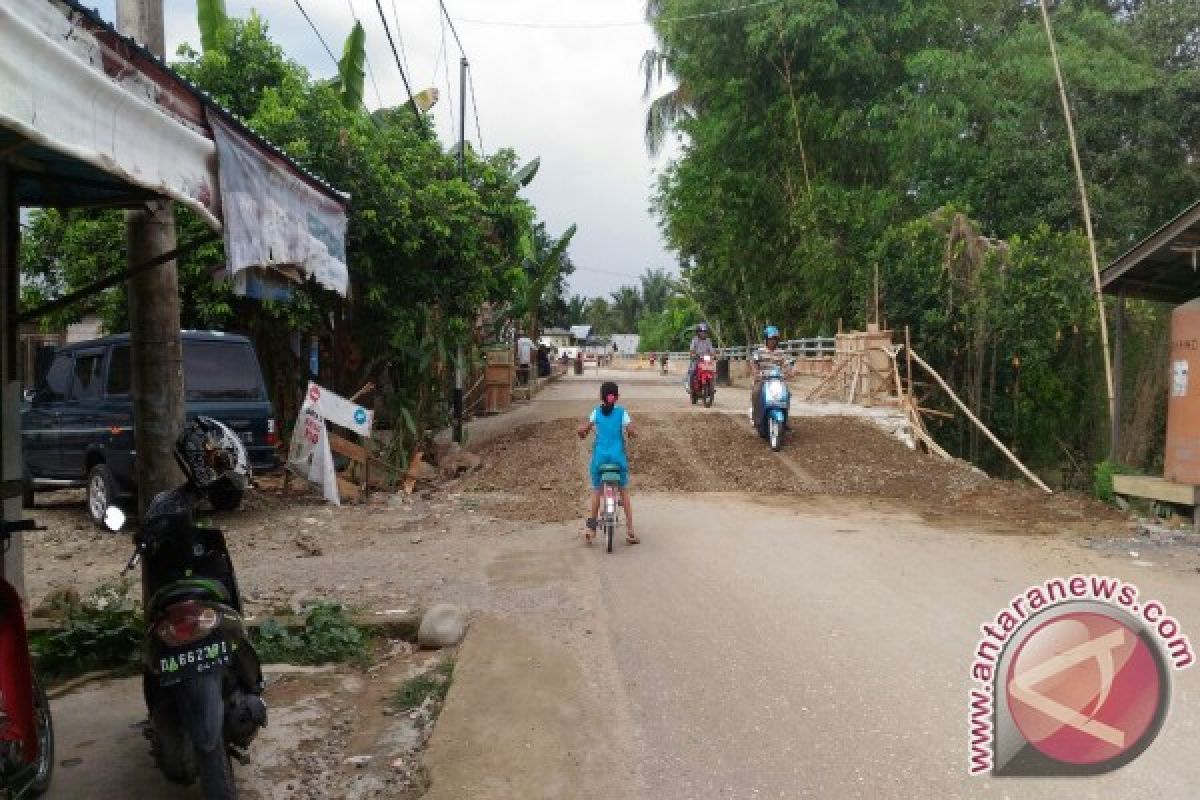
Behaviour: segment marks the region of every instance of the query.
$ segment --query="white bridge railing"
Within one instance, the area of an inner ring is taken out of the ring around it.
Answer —
[[[811,337],[780,342],[779,348],[788,354],[800,358],[833,358],[836,348],[836,341],[834,337]],[[747,360],[759,345],[717,348],[716,352],[719,358],[727,358],[734,361]],[[667,353],[669,361],[685,360],[689,359],[689,353],[685,351],[675,351]],[[644,359],[653,354],[658,358],[662,355],[661,351],[640,353],[635,356],[621,356],[625,358],[635,358]]]

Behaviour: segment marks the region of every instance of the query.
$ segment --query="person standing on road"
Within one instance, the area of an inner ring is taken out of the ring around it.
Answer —
[[[709,327],[704,321],[696,326],[695,333],[689,346],[690,358],[689,368],[685,380],[685,385],[690,390],[696,367],[697,361],[706,355],[715,356],[715,348],[712,341],[709,337]]]
[[[605,381],[601,387],[602,404],[593,409],[586,423],[576,431],[582,440],[594,429],[596,433],[590,465],[590,472],[593,490],[590,506],[590,513],[585,523],[584,539],[590,545],[596,533],[602,486],[600,467],[604,464],[614,464],[620,467],[620,488],[626,523],[626,540],[628,544],[640,544],[640,539],[635,535],[632,510],[628,488],[629,475],[625,441],[625,436],[636,437],[632,419],[624,407],[616,405],[619,391],[616,382]]]
[[[762,406],[761,389],[764,373],[771,368],[778,368],[782,370],[787,378],[790,367],[788,355],[778,347],[780,339],[779,329],[773,325],[767,325],[763,331],[764,339],[764,345],[756,349],[752,357],[752,365],[754,372],[754,381],[752,391],[752,404],[751,417],[756,430],[760,429],[762,414]]]
[[[523,334],[517,341],[517,361],[519,382],[525,384],[529,382],[531,371],[532,356],[534,349],[534,344],[532,340]]]

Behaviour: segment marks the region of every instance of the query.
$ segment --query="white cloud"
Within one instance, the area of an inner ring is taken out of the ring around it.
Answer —
[[[511,146],[524,159],[541,156],[542,169],[526,191],[552,233],[575,223],[580,227],[570,251],[578,270],[570,282],[574,292],[604,295],[653,266],[674,269],[674,258],[665,248],[653,216],[647,210],[654,165],[645,153],[642,138],[645,105],[638,59],[654,40],[647,25],[585,29],[516,28],[475,24],[470,19],[551,24],[640,21],[645,0],[508,0],[445,0],[470,62],[483,141],[488,151]],[[457,139],[459,51],[448,28],[445,32],[450,89],[440,54],[443,31],[437,0],[394,0],[400,31],[393,16],[393,0],[382,0],[383,11],[404,49],[414,93],[435,82],[442,96],[434,112],[440,137],[449,144]],[[300,0],[337,57],[353,22],[352,7],[366,28],[369,61],[384,106],[405,102],[407,97],[373,0]],[[244,17],[255,7],[287,54],[319,77],[330,77],[336,68],[291,0],[226,0],[230,15]],[[168,54],[184,41],[198,44],[194,2],[165,2]],[[369,107],[380,104],[369,76],[364,93]],[[102,0],[99,12],[113,19],[113,0]],[[467,138],[476,141],[474,116],[468,111]],[[628,280],[609,273],[629,274]]]

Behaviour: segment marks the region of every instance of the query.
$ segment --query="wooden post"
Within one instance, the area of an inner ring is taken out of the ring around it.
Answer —
[[[913,395],[912,364],[912,349],[909,326],[905,325],[905,342],[904,344],[906,356],[906,375],[908,383],[908,392],[911,397]]]
[[[937,372],[915,353],[910,350],[910,354],[913,360],[930,374],[961,410],[1014,465],[1032,482],[1047,493],[1052,493],[1051,489],[1017,459],[972,412],[959,398],[945,382]]]
[[[176,265],[173,260],[139,274],[127,281],[131,341],[132,393],[135,425],[136,469],[139,513],[144,512],[154,495],[180,484],[181,478],[172,449],[184,422],[183,374],[179,292]],[[165,201],[152,201],[147,210],[126,211],[128,264],[138,265],[177,248],[173,204]],[[166,55],[162,0],[116,0],[117,29],[135,39],[161,59]]]
[[[16,362],[18,330],[19,265],[18,257],[19,217],[12,172],[5,161],[0,157],[0,446],[0,520],[13,523],[22,517],[22,460],[20,406],[20,386]],[[2,575],[24,596],[23,549],[23,534],[16,533],[2,554]]]
[[[1121,460],[1121,433],[1123,414],[1123,342],[1126,323],[1126,294],[1123,287],[1119,292],[1116,304],[1116,314],[1114,330],[1114,408],[1111,423],[1109,458],[1113,462]]]

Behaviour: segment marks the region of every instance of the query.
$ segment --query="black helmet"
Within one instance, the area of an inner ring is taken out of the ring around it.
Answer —
[[[250,469],[245,449],[237,435],[224,424],[210,417],[200,416],[186,424],[175,445],[175,457],[188,482],[197,488],[206,490],[223,481],[233,489],[244,490],[249,483]]]

